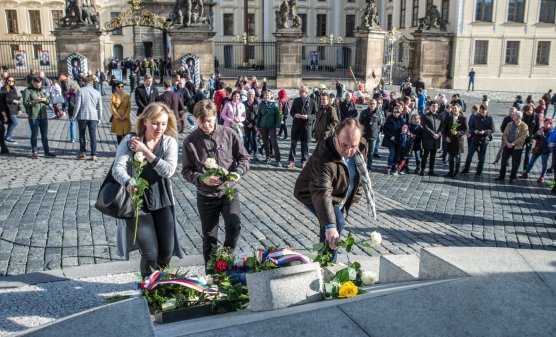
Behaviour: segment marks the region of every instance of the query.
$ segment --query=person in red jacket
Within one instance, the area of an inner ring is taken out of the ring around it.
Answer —
[[[225,89],[225,84],[223,81],[219,81],[216,86],[217,90],[214,94],[214,102],[216,106],[217,114],[217,119],[219,124],[222,125],[222,121],[220,115],[221,112],[224,104],[225,99],[226,101],[227,95]]]

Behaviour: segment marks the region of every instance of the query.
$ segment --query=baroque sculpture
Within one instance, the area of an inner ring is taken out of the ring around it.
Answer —
[[[300,29],[302,26],[302,21],[301,17],[297,13],[297,0],[284,0],[281,4],[279,8],[275,13],[276,15],[276,29],[286,29],[290,28],[289,20],[293,21],[291,27]]]
[[[374,0],[367,0],[367,5],[364,14],[362,18],[362,22],[361,26],[365,28],[376,28],[380,27],[378,10]]]
[[[94,26],[98,26],[99,22],[98,17],[98,11],[95,0],[66,0],[66,15],[60,19],[60,27],[67,27],[73,25]]]
[[[428,9],[425,17],[419,19],[418,32],[424,29],[429,30],[434,29],[443,31],[447,30],[446,26],[447,22],[441,18],[441,15],[436,5],[432,4]]]
[[[181,25],[184,27],[189,27],[209,24],[209,20],[204,15],[204,7],[203,0],[176,0],[175,6],[171,16],[173,23],[177,25]]]

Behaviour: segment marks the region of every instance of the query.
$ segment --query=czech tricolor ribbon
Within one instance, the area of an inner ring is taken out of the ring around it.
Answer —
[[[185,278],[165,279],[161,279],[168,274],[167,272],[155,271],[146,279],[140,284],[141,288],[149,291],[162,284],[176,284],[201,292],[208,294],[215,294],[218,292],[214,289],[209,287],[203,283],[199,281],[194,279]]]
[[[260,264],[264,264],[264,262],[269,261],[275,265],[278,266],[294,262],[300,262],[301,264],[305,264],[310,262],[309,258],[291,249],[287,248],[281,248],[281,249],[269,251],[263,250],[259,250],[257,253],[257,260]]]

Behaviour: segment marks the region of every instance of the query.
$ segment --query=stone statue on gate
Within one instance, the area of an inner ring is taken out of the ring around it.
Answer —
[[[380,27],[378,10],[374,0],[367,0],[367,5],[364,14],[362,18],[362,22],[361,26],[365,28],[378,28]]]
[[[73,25],[93,26],[97,27],[99,23],[98,16],[98,9],[95,0],[66,0],[66,15],[60,19],[60,27],[67,27]]]
[[[301,29],[302,25],[302,21],[301,17],[297,15],[297,0],[284,0],[280,5],[279,9],[275,12],[276,20],[276,30],[282,29],[286,29],[293,28]],[[289,21],[292,20],[291,28]]]
[[[171,15],[171,18],[174,24],[178,25],[182,25],[184,27],[189,27],[201,25],[209,23],[208,19],[204,16],[204,7],[203,0],[176,0],[176,5],[175,3],[174,9]]]
[[[427,13],[425,17],[419,19],[418,31],[422,31],[424,29],[429,30],[433,29],[434,30],[440,30],[445,31],[447,30],[446,26],[447,22],[441,18],[441,15],[439,11],[437,6],[433,4],[428,7]]]

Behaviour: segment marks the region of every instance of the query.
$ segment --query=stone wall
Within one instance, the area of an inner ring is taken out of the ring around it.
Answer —
[[[451,51],[452,45],[452,34],[446,33],[415,32],[414,35],[415,46],[413,72],[412,76],[414,80],[420,77],[427,87],[438,88],[451,88],[452,82],[450,78]]]
[[[172,57],[173,68],[178,69],[181,65],[182,58],[188,54],[193,54],[199,58],[200,66],[200,72],[208,79],[214,71],[214,46],[213,39],[216,33],[209,30],[210,29],[196,28],[183,28],[171,30],[169,33],[171,40],[173,52]]]

